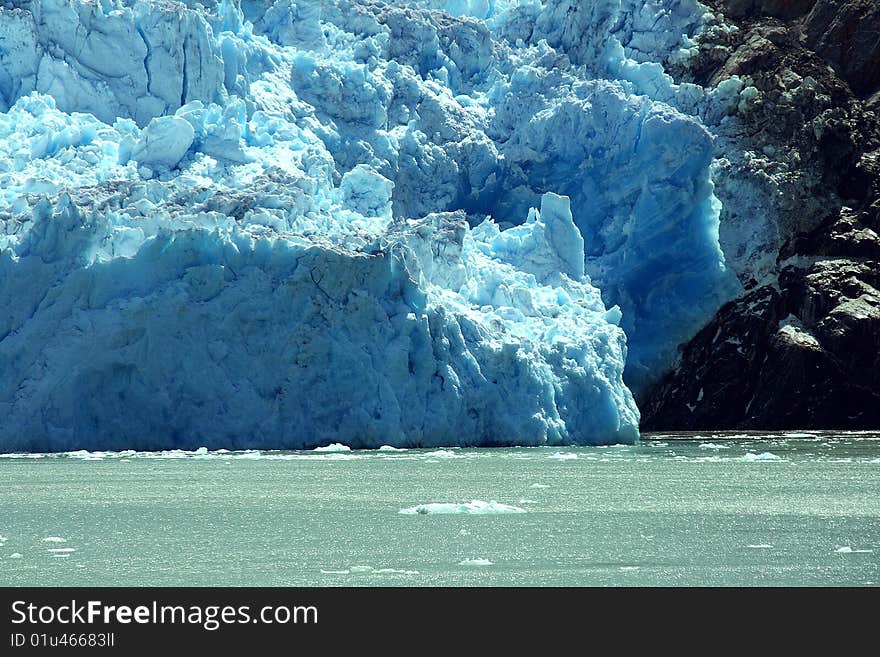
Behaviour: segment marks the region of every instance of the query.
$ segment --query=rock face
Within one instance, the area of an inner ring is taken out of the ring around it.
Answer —
[[[717,84],[732,76],[747,76],[759,93],[739,114],[744,128],[736,138],[742,151],[751,155],[727,172],[729,179],[762,180],[777,192],[772,204],[779,247],[773,267],[762,275],[738,270],[746,292],[720,309],[714,319],[682,349],[678,364],[642,400],[643,429],[806,428],[865,428],[880,425],[880,187],[880,122],[876,111],[880,79],[880,4],[866,0],[729,0],[709,3],[739,29],[706,30],[698,41],[700,53],[681,74],[703,84]],[[719,187],[721,202],[730,191]],[[722,210],[722,245],[726,217]]]

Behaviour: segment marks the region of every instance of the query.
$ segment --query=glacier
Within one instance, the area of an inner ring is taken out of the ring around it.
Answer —
[[[61,451],[79,449],[310,448],[337,442],[353,447],[473,445],[607,444],[638,439],[636,395],[673,363],[677,350],[737,289],[719,243],[719,204],[713,186],[714,129],[749,93],[737,82],[713,90],[674,82],[664,69],[685,56],[707,13],[695,1],[439,0],[390,3],[376,0],[4,0],[0,16],[0,451]]]

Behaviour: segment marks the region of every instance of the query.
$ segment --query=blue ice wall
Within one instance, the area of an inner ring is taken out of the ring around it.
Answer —
[[[718,244],[718,207],[710,178],[713,138],[699,119],[721,102],[692,86],[672,84],[662,66],[686,55],[704,12],[695,2],[461,0],[409,2],[295,0],[179,3],[148,0],[21,0],[0,9],[0,326],[0,449],[201,446],[298,447],[342,440],[354,445],[603,443],[636,439],[639,415],[626,381],[639,390],[671,364],[676,350],[731,293],[733,285]]]

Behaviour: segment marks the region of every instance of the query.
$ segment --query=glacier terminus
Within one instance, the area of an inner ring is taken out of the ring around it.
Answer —
[[[755,91],[735,78],[711,88],[675,81],[668,70],[693,54],[693,38],[710,23],[711,13],[694,0],[468,0],[389,2],[375,0],[3,0],[0,4],[0,451],[60,451],[80,449],[308,448],[339,442],[352,447],[574,445],[635,442],[640,434],[636,398],[674,363],[679,348],[741,289],[718,236],[722,203],[716,195],[716,162],[725,147],[723,128]]]

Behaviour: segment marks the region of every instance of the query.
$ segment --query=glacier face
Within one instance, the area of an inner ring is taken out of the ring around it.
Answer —
[[[342,440],[351,446],[606,443],[638,438],[638,410],[622,375],[638,391],[671,364],[676,350],[731,295],[736,284],[718,245],[718,205],[711,180],[713,139],[706,127],[740,102],[741,87],[712,90],[672,83],[663,66],[688,54],[689,34],[701,27],[703,12],[694,1],[436,0],[413,2],[286,0],[197,1],[121,0],[16,0],[0,5],[0,397],[0,450],[138,447],[308,447]]]

